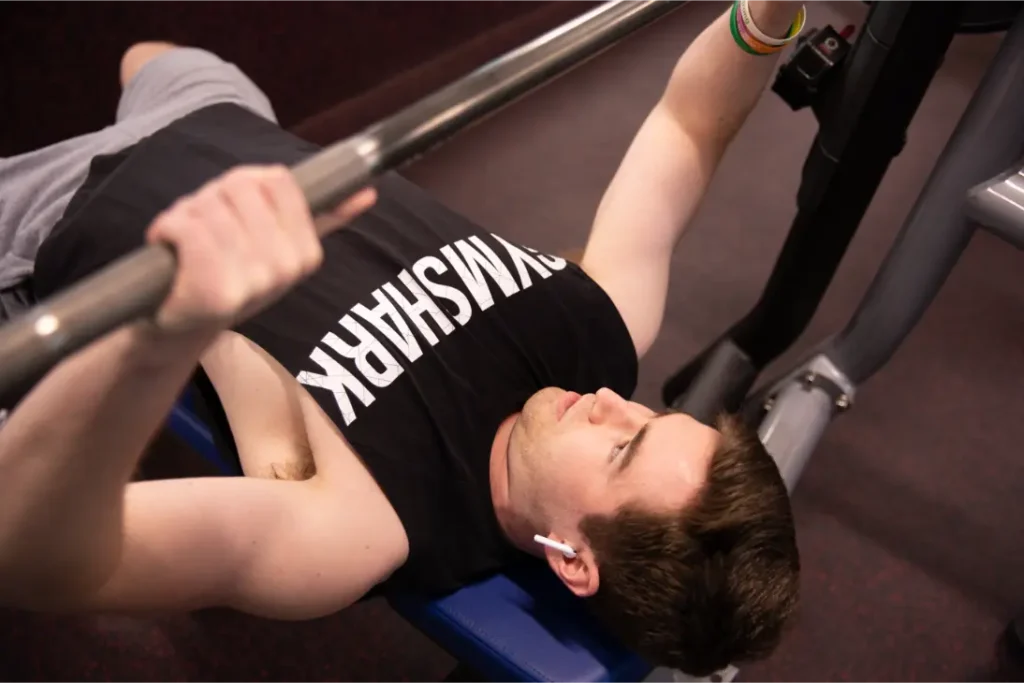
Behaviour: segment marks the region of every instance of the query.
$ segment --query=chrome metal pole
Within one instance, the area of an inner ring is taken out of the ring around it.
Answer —
[[[510,102],[573,68],[630,34],[685,3],[668,0],[616,0],[598,6],[579,17],[494,60],[388,118],[347,139],[318,152],[292,169],[314,213],[328,210],[382,174],[408,162]],[[0,395],[41,376],[64,357],[131,320],[155,313],[170,290],[176,269],[176,256],[168,246],[156,245],[138,249],[56,295],[0,329]]]

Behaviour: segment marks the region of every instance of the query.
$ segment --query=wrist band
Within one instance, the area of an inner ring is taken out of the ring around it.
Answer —
[[[756,55],[768,55],[779,51],[783,48],[769,46],[762,43],[752,36],[745,28],[739,15],[740,13],[738,8],[739,2],[734,2],[730,14],[730,29],[734,40],[739,47],[749,54]]]
[[[804,6],[801,7],[786,33],[785,37],[780,39],[769,37],[754,24],[747,0],[735,0],[730,13],[730,30],[737,45],[750,54],[759,55],[768,55],[780,51],[800,34],[806,22],[806,11]]]
[[[739,16],[742,20],[744,27],[755,39],[768,46],[775,47],[783,47],[793,40],[802,30],[805,19],[805,7],[802,5],[795,18],[789,27],[785,36],[780,39],[768,36],[758,28],[754,22],[749,6],[749,0],[738,0]]]

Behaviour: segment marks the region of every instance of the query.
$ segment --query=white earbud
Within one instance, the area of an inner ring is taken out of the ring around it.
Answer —
[[[567,559],[574,559],[577,555],[575,550],[569,545],[552,540],[544,536],[538,534],[534,536],[534,541],[540,544],[562,552]]]

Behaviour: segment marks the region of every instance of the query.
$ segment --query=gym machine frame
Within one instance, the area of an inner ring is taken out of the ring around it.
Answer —
[[[906,131],[960,23],[966,2],[927,3],[886,1],[874,4],[852,50],[809,101],[821,126],[803,168],[803,178],[797,197],[798,213],[761,296],[753,309],[715,342],[663,384],[664,403],[709,423],[721,411],[736,412],[763,368],[792,344],[810,322],[891,160],[902,150]]]
[[[1013,244],[1024,248],[1024,203],[1017,203],[1024,192],[1014,181],[1021,173],[1019,166],[1024,151],[1024,55],[1024,14],[1015,20],[942,153],[860,305],[845,328],[825,343],[797,368],[751,395],[741,407],[746,418],[760,424],[761,436],[778,462],[791,488],[831,417],[853,405],[857,386],[865,382],[886,363],[925,312],[966,247],[978,224]]]
[[[832,419],[853,405],[858,388],[885,365],[924,314],[966,248],[976,228],[983,228],[1017,248],[1024,248],[1024,110],[1024,11],[1014,20],[868,290],[846,327],[817,348],[797,367],[750,396],[740,408],[747,419],[759,426],[759,437],[778,464],[788,488],[792,490]],[[1024,616],[1020,616],[1007,627],[1005,636],[1012,652],[1024,657]]]

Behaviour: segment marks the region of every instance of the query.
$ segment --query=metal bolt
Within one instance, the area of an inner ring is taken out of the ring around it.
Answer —
[[[839,410],[844,411],[849,408],[850,404],[849,398],[846,394],[842,394],[835,399],[835,404]]]
[[[774,406],[775,402],[775,397],[769,397],[763,402],[763,407],[765,411],[771,411]]]

